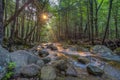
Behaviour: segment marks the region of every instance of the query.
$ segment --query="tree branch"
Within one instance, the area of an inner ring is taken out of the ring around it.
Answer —
[[[5,27],[11,22],[16,18],[14,17],[17,17],[23,9],[29,5],[30,3],[34,1],[35,0],[29,0],[16,12],[17,13],[12,16],[5,22],[4,27]]]

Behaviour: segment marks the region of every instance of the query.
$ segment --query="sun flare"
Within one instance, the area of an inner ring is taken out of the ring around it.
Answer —
[[[48,19],[48,16],[45,14],[43,14],[42,17],[44,20]]]

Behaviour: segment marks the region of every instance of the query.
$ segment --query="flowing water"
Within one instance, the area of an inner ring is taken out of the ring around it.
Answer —
[[[61,45],[59,44],[56,45],[58,49],[58,53],[59,52],[65,55],[65,56],[69,56],[67,57],[75,55],[76,56],[83,56],[89,59],[90,61],[91,62],[87,64],[83,64],[75,60],[72,60],[72,64],[77,67],[84,69],[86,69],[86,68],[88,64],[92,64],[102,69],[103,69],[106,74],[111,76],[117,79],[118,80],[120,80],[120,70],[117,69],[107,64],[108,63],[100,60],[100,59],[93,57],[92,56],[94,55],[89,52],[84,52],[72,51],[68,49],[63,49]],[[52,53],[51,51],[50,53]]]

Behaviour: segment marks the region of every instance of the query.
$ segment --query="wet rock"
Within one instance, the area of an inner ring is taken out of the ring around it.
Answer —
[[[87,64],[91,61],[87,58],[85,57],[80,57],[76,60],[79,62],[83,64]]]
[[[56,76],[56,73],[55,68],[54,68],[51,66],[46,66],[42,68],[41,71],[41,79],[44,80],[55,80]]]
[[[92,46],[91,52],[95,54],[98,54],[103,56],[112,55],[113,54],[112,50],[111,50],[105,46],[103,45],[97,45],[93,47]]]
[[[104,72],[103,70],[98,67],[91,64],[90,63],[87,67],[87,69],[88,73],[96,76],[102,76]]]
[[[117,47],[114,51],[114,53],[120,56],[120,46],[118,49]]]
[[[108,48],[102,45],[97,45],[92,48],[92,53],[96,53],[97,55],[98,56],[103,59],[105,60],[112,61],[120,62],[120,56],[116,55],[112,52],[113,51]]]
[[[107,77],[111,77],[110,76],[117,79],[118,80],[120,80],[120,70],[116,68],[114,68],[114,67],[107,64],[106,64],[104,68],[104,72],[108,75],[110,75]],[[109,78],[108,80],[110,80]],[[111,80],[112,80],[112,79],[111,78]]]
[[[21,68],[21,74],[26,77],[35,77],[38,73],[39,75],[40,67],[39,66],[34,64],[30,64],[30,65],[25,66]]]
[[[44,65],[45,64],[43,60],[38,60],[36,64],[40,67],[43,67]]]
[[[39,59],[40,61],[40,58],[36,56],[31,53],[24,50],[19,50],[17,51],[16,51],[12,53],[10,53],[10,57],[13,63],[14,61],[16,65],[15,68],[15,74],[19,74],[20,72],[21,67],[34,63],[35,65]]]
[[[66,71],[66,75],[71,76],[77,77],[75,76],[77,76],[77,72],[75,68],[74,67],[69,65],[68,69]]]
[[[41,49],[43,50],[38,51],[38,55],[41,57],[45,57],[49,55],[49,52],[45,49]]]
[[[48,63],[52,60],[51,59],[50,57],[46,57],[42,59],[46,65]]]
[[[109,55],[108,56],[104,56],[100,57],[103,58],[105,60],[111,61],[120,62],[120,56],[114,55]]]
[[[57,70],[61,71],[65,71],[65,73],[68,67],[67,66],[67,62],[64,60],[59,60],[53,63],[54,68],[55,66]]]
[[[10,61],[9,53],[10,54],[6,49],[5,49],[0,46],[0,80],[4,77],[7,71],[7,67]]]
[[[52,50],[58,50],[58,48],[54,45],[56,44],[50,44],[46,47]]]

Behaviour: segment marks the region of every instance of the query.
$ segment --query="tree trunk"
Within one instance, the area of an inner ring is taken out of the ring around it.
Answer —
[[[90,16],[91,22],[90,20],[91,24],[90,22],[91,26],[91,41],[93,45],[94,43],[94,31],[93,18],[93,0],[90,0]]]
[[[10,37],[12,41],[15,35],[14,32],[15,34],[15,26],[17,17],[15,17],[13,23],[11,27],[11,32]],[[16,14],[19,7],[19,0],[16,0],[16,5],[15,12],[15,16],[18,15]]]
[[[3,2],[3,0],[0,0],[0,46],[2,44],[3,36],[3,32],[4,34],[3,29],[4,29],[3,24],[3,18],[4,10],[3,5],[4,7]]]
[[[105,30],[105,33],[103,39],[102,44],[104,44],[106,38],[107,32],[109,29],[109,24],[111,15],[112,5],[113,0],[110,0],[109,6],[109,10],[108,15],[107,22]]]
[[[4,25],[5,28],[10,22],[11,22],[19,15],[21,11],[25,9],[25,7],[27,7],[30,3],[34,1],[35,0],[28,0],[17,12],[15,16],[15,14],[8,19]]]

